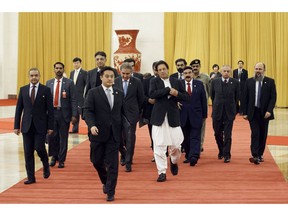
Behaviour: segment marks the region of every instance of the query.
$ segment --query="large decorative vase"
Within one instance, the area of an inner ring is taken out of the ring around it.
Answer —
[[[139,30],[115,30],[116,33],[118,38],[119,44],[119,46],[118,50],[114,52],[113,61],[114,59],[114,66],[117,70],[119,74],[120,72],[120,67],[124,60],[129,58],[133,58],[135,61],[135,65],[134,70],[135,72],[139,72],[141,68],[141,52],[136,49],[136,40]]]

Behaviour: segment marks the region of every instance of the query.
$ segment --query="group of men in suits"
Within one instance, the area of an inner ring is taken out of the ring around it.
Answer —
[[[217,72],[213,72],[214,77],[209,80],[203,73],[199,73],[200,63],[199,59],[192,60],[189,67],[179,68],[179,66],[186,65],[182,58],[175,61],[177,72],[170,76],[181,80],[184,78],[183,82],[190,97],[190,101],[196,95],[189,84],[190,80],[197,86],[197,79],[202,81],[206,94],[206,103],[210,95],[212,100],[212,118],[215,140],[219,149],[218,159],[224,159],[224,163],[229,163],[231,159],[231,151],[233,123],[237,113],[243,115],[244,119],[249,120],[251,131],[251,153],[252,157],[248,160],[252,163],[259,164],[264,161],[263,154],[265,149],[269,120],[274,119],[273,111],[276,101],[276,87],[273,79],[264,76],[265,68],[265,64],[260,62],[255,65],[255,76],[248,80],[248,71],[243,68],[244,62],[241,60],[238,61],[238,68],[233,71],[233,78],[231,66],[227,65],[223,65],[219,73],[219,67],[216,63],[213,68],[217,67]],[[202,136],[205,131],[205,121],[207,117],[207,109],[204,109],[203,96],[198,97],[198,101],[180,103],[181,125],[184,135],[184,139],[182,146],[185,152],[185,158],[184,163],[189,163],[194,167],[200,157],[201,149],[203,152],[203,145],[200,145],[199,151],[199,125],[202,125]],[[193,110],[192,104],[198,108],[198,115],[191,118]],[[199,124],[199,119],[203,120],[202,124]]]
[[[36,150],[43,164],[43,177],[47,179],[50,175],[48,155],[45,148],[46,133],[48,135],[49,149],[48,154],[52,156],[50,167],[59,162],[58,168],[63,168],[67,153],[69,126],[71,121],[73,125],[72,132],[77,133],[79,129],[79,118],[81,114],[88,126],[88,135],[91,143],[90,150],[90,160],[97,171],[103,186],[103,191],[107,196],[107,201],[113,201],[117,182],[119,157],[117,153],[120,149],[121,157],[121,165],[125,165],[125,172],[131,172],[136,139],[136,126],[139,120],[142,107],[143,109],[142,118],[147,120],[152,145],[158,174],[157,182],[166,182],[167,158],[167,150],[169,145],[170,169],[173,176],[178,174],[178,164],[181,154],[181,145],[185,152],[185,158],[183,162],[195,166],[200,158],[200,154],[203,149],[203,142],[205,130],[205,121],[207,117],[208,99],[210,94],[212,101],[212,116],[215,139],[219,150],[218,159],[224,158],[224,163],[229,163],[231,159],[231,138],[233,122],[237,113],[237,107],[240,91],[243,95],[242,106],[244,120],[248,118],[252,132],[251,141],[251,155],[250,162],[257,164],[264,161],[263,156],[267,136],[269,120],[274,118],[273,111],[276,101],[276,87],[273,79],[264,76],[265,64],[260,62],[255,65],[255,76],[245,81],[242,91],[238,80],[246,77],[244,69],[237,73],[237,78],[230,77],[231,69],[230,65],[224,65],[221,69],[222,77],[216,78],[211,81],[208,75],[200,72],[201,65],[199,59],[194,59],[187,67],[187,62],[183,59],[176,60],[177,72],[169,77],[169,67],[167,63],[161,60],[153,63],[155,75],[143,80],[143,76],[133,72],[134,60],[129,59],[120,66],[121,77],[114,68],[106,66],[106,54],[101,51],[94,55],[97,67],[87,73],[81,66],[81,58],[74,58],[73,62],[75,70],[70,73],[70,79],[63,77],[64,69],[64,64],[58,61],[54,65],[55,78],[47,81],[46,86],[39,83],[40,73],[37,68],[30,68],[29,73],[30,84],[20,88],[15,115],[14,132],[19,136],[21,117],[23,112],[21,131],[23,135],[24,148],[27,176],[26,184],[35,183],[34,152]]]

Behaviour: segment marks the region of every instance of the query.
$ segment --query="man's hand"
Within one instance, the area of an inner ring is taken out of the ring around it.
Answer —
[[[72,117],[71,121],[73,125],[74,124],[77,122],[77,118],[73,116]]]
[[[266,112],[264,118],[266,119],[270,117],[271,115],[271,113],[270,112]]]
[[[53,133],[53,130],[47,130],[47,134],[50,135]]]
[[[91,130],[91,134],[97,136],[99,131],[98,132],[98,128],[96,126],[92,126],[94,127],[91,127],[90,132]]]
[[[175,96],[175,98],[178,94],[178,90],[177,90],[173,88],[171,88],[170,91],[170,95]]]
[[[20,133],[20,129],[14,129],[14,133],[17,135],[21,134]]]
[[[155,99],[153,99],[149,98],[148,101],[150,104],[155,104]]]

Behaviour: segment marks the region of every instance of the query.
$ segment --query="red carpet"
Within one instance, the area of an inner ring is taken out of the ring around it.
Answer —
[[[0,99],[0,106],[11,106],[16,105],[17,101],[17,99]]]
[[[123,167],[119,166],[119,175],[114,204],[133,203],[169,203],[173,204],[180,203],[200,204],[223,203],[288,203],[288,186],[267,148],[264,156],[265,162],[258,166],[249,163],[250,152],[249,147],[250,133],[248,122],[238,116],[234,125],[232,151],[232,159],[230,164],[224,164],[222,160],[217,159],[217,148],[214,139],[211,123],[211,117],[207,121],[206,140],[204,146],[204,151],[198,164],[194,167],[182,163],[184,157],[182,156],[179,166],[179,174],[173,177],[168,168],[167,171],[167,181],[163,183],[155,182],[158,176],[155,163],[150,162],[152,156],[152,152],[150,146],[147,127],[142,128],[137,130],[137,140],[134,159],[133,170],[131,173],[126,173]],[[42,174],[42,169],[36,173],[37,183],[32,185],[24,185],[22,181],[0,194],[0,203],[67,203],[71,204],[76,203],[107,203],[105,199],[106,197],[102,192],[102,187],[97,174],[89,160],[89,142],[85,141],[69,151],[65,169],[58,169],[57,166],[51,169],[51,175],[49,179],[43,179]]]

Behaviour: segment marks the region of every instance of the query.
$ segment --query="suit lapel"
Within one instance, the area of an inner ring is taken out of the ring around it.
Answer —
[[[23,93],[23,95],[24,93],[23,98],[28,98],[32,106],[32,103],[30,95],[29,96],[30,90],[30,85],[29,83],[26,87],[26,89]]]
[[[107,106],[110,108],[110,105],[106,94],[102,86],[99,86],[99,94],[104,100]]]
[[[39,82],[38,89],[35,99],[34,104],[38,102],[37,101],[39,100],[39,97],[41,97],[43,88],[42,87],[40,83]]]
[[[114,98],[114,102],[112,111],[114,108],[115,107],[119,104],[120,101],[120,97],[121,98],[118,90],[114,88],[113,87]]]

